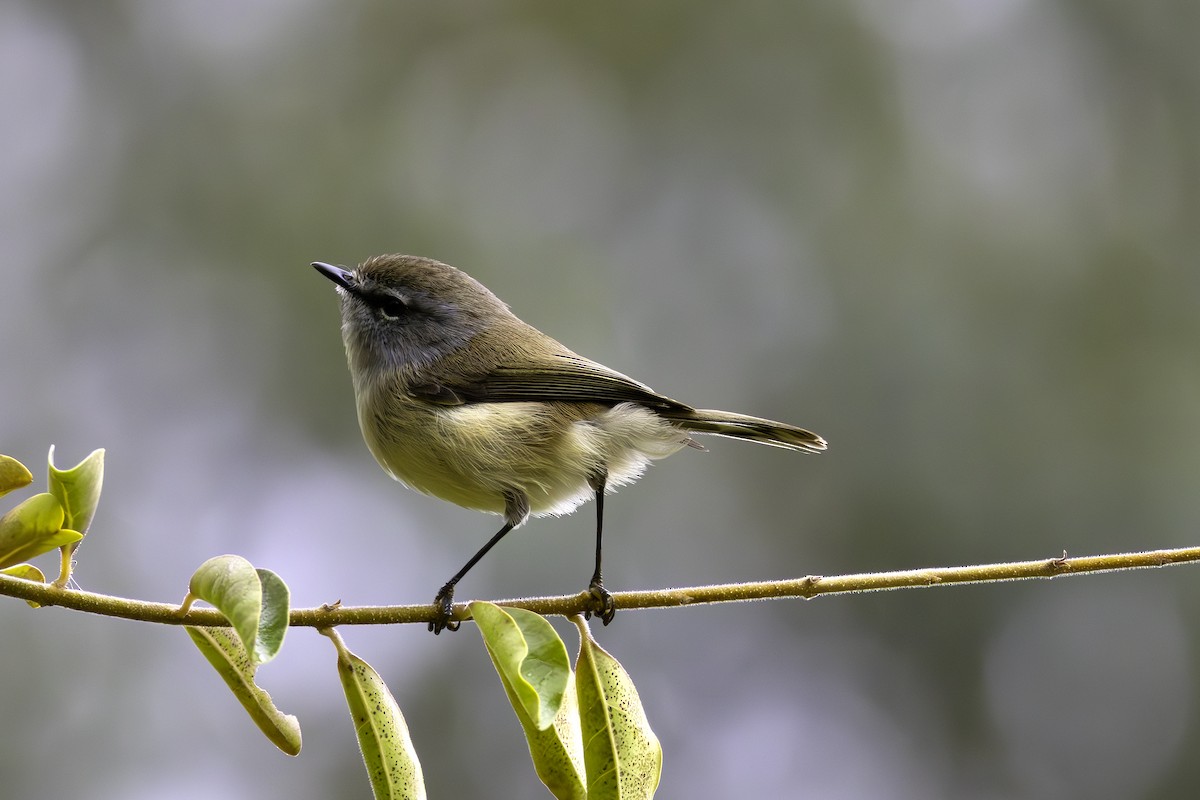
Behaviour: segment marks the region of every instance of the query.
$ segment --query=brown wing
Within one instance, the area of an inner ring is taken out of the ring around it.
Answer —
[[[411,393],[430,402],[449,405],[483,402],[547,401],[593,403],[610,406],[625,402],[632,402],[658,410],[691,411],[691,407],[654,392],[647,386],[609,368],[576,355],[559,353],[552,356],[550,361],[534,364],[511,363],[498,366],[478,378],[449,380],[408,388]]]

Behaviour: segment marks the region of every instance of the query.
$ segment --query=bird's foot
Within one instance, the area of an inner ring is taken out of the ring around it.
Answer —
[[[460,622],[452,618],[453,608],[454,584],[448,583],[439,590],[433,602],[435,607],[434,618],[428,624],[428,630],[437,635],[444,629],[452,631],[459,630]]]
[[[611,623],[615,615],[615,603],[612,596],[604,587],[601,580],[598,576],[593,578],[588,590],[588,601],[584,614],[586,619],[590,619],[594,615],[602,621],[605,626]]]

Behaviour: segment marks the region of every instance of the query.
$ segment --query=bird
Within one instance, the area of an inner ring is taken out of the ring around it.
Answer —
[[[384,471],[409,488],[468,508],[502,516],[504,525],[437,592],[428,629],[435,634],[460,627],[452,615],[456,584],[504,537],[532,516],[563,515],[594,498],[596,506],[595,562],[585,601],[586,613],[609,625],[617,608],[601,576],[605,494],[640,478],[649,463],[687,447],[704,450],[694,435],[728,437],[806,453],[819,453],[828,447],[824,438],[804,428],[744,414],[696,408],[656,392],[645,384],[580,355],[519,318],[484,285],[457,268],[427,257],[390,254],[371,257],[352,269],[317,261],[311,266],[335,284],[341,303],[341,331],[355,395],[358,420],[365,444]]]

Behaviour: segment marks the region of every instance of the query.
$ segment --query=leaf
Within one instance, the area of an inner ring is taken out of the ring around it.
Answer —
[[[6,568],[62,546],[78,541],[83,536],[76,531],[63,528],[64,513],[59,501],[49,493],[41,493],[29,498],[0,517],[0,569]]]
[[[376,800],[424,800],[426,796],[422,772],[405,720],[391,693],[376,671],[366,662],[348,650],[339,634],[333,628],[320,631],[333,641],[338,653],[337,667],[364,761]]]
[[[52,445],[49,452],[48,489],[59,501],[65,513],[64,526],[86,535],[94,515],[102,489],[104,466],[104,449],[95,450],[76,466],[66,470],[58,470],[53,463],[54,449]]]
[[[213,605],[228,619],[240,638],[247,652],[255,655],[257,665],[259,652],[257,642],[263,604],[263,588],[258,572],[246,559],[236,555],[223,555],[208,559],[194,573],[189,584],[189,594]]]
[[[575,620],[581,636],[580,652],[576,665],[576,682],[585,747],[584,752],[589,800],[652,798],[660,780],[662,759],[661,745],[649,725],[635,687],[621,664],[595,642],[585,621],[579,616]]]
[[[539,731],[526,716],[518,712],[517,716],[525,732],[533,763],[538,776],[554,796],[560,800],[583,800],[588,797],[586,789],[583,741],[576,690],[572,681],[564,694],[564,701],[551,726]],[[517,707],[514,697],[506,684],[505,688],[513,707]]]
[[[29,485],[33,479],[32,474],[22,463],[6,455],[0,455],[0,497],[14,490]]]
[[[278,654],[289,626],[290,592],[285,582],[274,572],[264,569],[256,569],[262,591],[262,601],[260,621],[255,646],[256,663],[263,664],[271,660]]]
[[[62,547],[60,573],[53,585],[62,588],[69,583],[73,566],[72,557],[81,539],[89,530],[100,496],[103,480],[104,449],[97,449],[72,469],[58,470],[53,463],[55,447],[51,445],[48,457],[48,489],[61,503],[65,516],[64,527],[81,532],[79,538]]]
[[[234,555],[225,555],[212,558],[202,564],[193,575],[189,585],[189,593],[180,611],[185,612],[196,598],[212,603],[229,621],[256,665],[267,663],[277,655],[282,646],[289,623],[290,592],[283,580],[271,570],[256,569],[244,558]]]
[[[582,800],[587,797],[584,779],[583,745],[575,689],[567,649],[550,624],[539,615],[520,609],[500,607],[490,603],[475,602],[470,604],[472,615],[484,638],[485,645],[526,736],[536,771],[547,788],[560,800]]]
[[[22,563],[11,567],[0,569],[0,573],[8,576],[35,582],[45,583],[45,574],[33,564]]]
[[[22,563],[11,567],[0,569],[0,574],[6,575],[17,578],[41,583],[45,583],[45,576],[43,572],[34,565],[26,563]],[[26,600],[27,604],[33,608],[38,608],[41,604],[31,600]]]
[[[294,756],[299,754],[302,744],[300,728],[296,716],[283,714],[275,705],[270,695],[255,683],[254,678],[257,667],[252,661],[238,636],[230,628],[185,626],[186,631],[201,652],[222,678],[259,728],[273,744],[286,754]]]
[[[565,645],[546,619],[539,615],[520,608],[502,608],[491,603],[477,602],[471,604],[472,614],[478,609],[482,615],[474,617],[501,678],[512,687],[524,710],[540,731],[550,727],[562,704],[563,695],[570,678],[570,664]]]

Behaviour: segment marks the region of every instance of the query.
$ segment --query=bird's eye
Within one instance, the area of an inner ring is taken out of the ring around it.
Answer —
[[[392,297],[386,297],[379,300],[377,307],[381,314],[385,319],[394,320],[399,318],[407,313],[407,306],[402,300]]]

